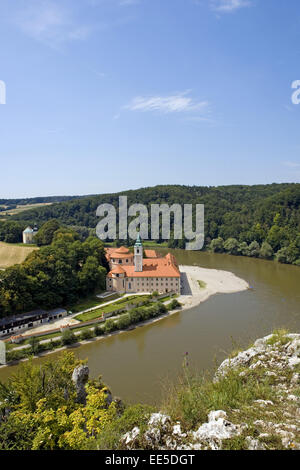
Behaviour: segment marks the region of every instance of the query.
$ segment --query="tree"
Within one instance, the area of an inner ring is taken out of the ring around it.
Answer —
[[[42,246],[49,245],[52,243],[54,236],[55,232],[60,228],[60,226],[59,222],[55,219],[50,219],[50,220],[43,224],[41,228],[39,229],[34,238],[34,239],[38,246]]]
[[[238,247],[237,251],[239,255],[245,256],[249,256],[249,248],[247,243],[245,242],[241,242]]]
[[[131,320],[129,314],[125,314],[121,316],[120,317],[117,322],[117,325],[118,329],[125,329],[131,324]]]
[[[39,345],[39,340],[35,337],[34,336],[29,339],[29,343],[31,347],[33,355],[34,353],[35,355],[38,351]]]
[[[260,246],[258,242],[257,241],[253,241],[249,246],[249,256],[252,257],[258,257],[260,253]]]
[[[234,238],[228,238],[224,244],[224,250],[228,253],[233,255],[237,255],[238,253],[239,245],[238,241]]]
[[[62,337],[61,337],[63,345],[70,345],[78,341],[74,333],[69,329],[65,329],[62,334]]]
[[[216,238],[218,239],[213,239],[211,242],[210,247],[211,252],[222,253],[224,249],[224,240],[220,237]]]
[[[270,244],[268,242],[264,241],[262,244],[260,251],[260,257],[266,259],[270,259],[272,258],[274,253],[272,248]]]

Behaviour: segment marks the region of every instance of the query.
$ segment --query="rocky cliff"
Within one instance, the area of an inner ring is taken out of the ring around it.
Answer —
[[[227,359],[219,366],[211,383],[204,393],[198,393],[188,383],[183,401],[191,396],[195,397],[194,404],[195,408],[201,406],[202,397],[208,405],[206,419],[191,428],[171,414],[164,411],[152,414],[145,428],[135,427],[121,438],[121,447],[126,449],[197,450],[244,449],[255,450],[292,449],[300,450],[300,335],[277,331],[273,335],[257,340],[252,347]],[[215,403],[224,403],[224,409],[212,409]],[[235,397],[229,395],[236,394],[237,408],[229,407]]]

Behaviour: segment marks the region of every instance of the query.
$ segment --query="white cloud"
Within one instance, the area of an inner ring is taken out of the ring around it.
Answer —
[[[123,108],[133,111],[139,111],[148,112],[155,111],[163,113],[195,112],[206,111],[210,104],[206,101],[200,101],[200,102],[193,100],[194,99],[186,95],[190,92],[186,92],[178,93],[172,95],[166,96],[137,96],[127,105]]]
[[[212,9],[220,13],[228,13],[244,7],[250,6],[251,4],[250,0],[210,0],[211,6]]]

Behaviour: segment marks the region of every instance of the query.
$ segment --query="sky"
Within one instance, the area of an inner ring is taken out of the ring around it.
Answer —
[[[300,182],[300,104],[292,103],[292,83],[300,79],[300,0],[0,0],[0,198],[94,194],[116,192],[161,184],[177,184],[210,186],[236,184],[264,184],[276,182]]]

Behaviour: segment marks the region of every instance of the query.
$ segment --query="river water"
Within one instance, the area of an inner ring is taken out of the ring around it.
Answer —
[[[87,359],[92,377],[100,375],[109,386],[114,394],[129,402],[159,403],[163,385],[174,379],[181,370],[184,354],[188,351],[190,366],[199,370],[211,370],[236,347],[245,347],[258,338],[271,333],[274,328],[284,327],[294,332],[300,332],[300,267],[283,265],[270,261],[201,252],[187,252],[183,250],[168,250],[160,249],[162,253],[170,251],[176,256],[179,264],[193,265],[230,271],[247,281],[253,289],[235,294],[217,294],[195,308],[178,313],[149,325],[76,348],[74,352],[79,358]],[[0,369],[0,380],[5,380],[18,366]],[[56,357],[56,353],[44,358],[35,359],[36,364]]]

